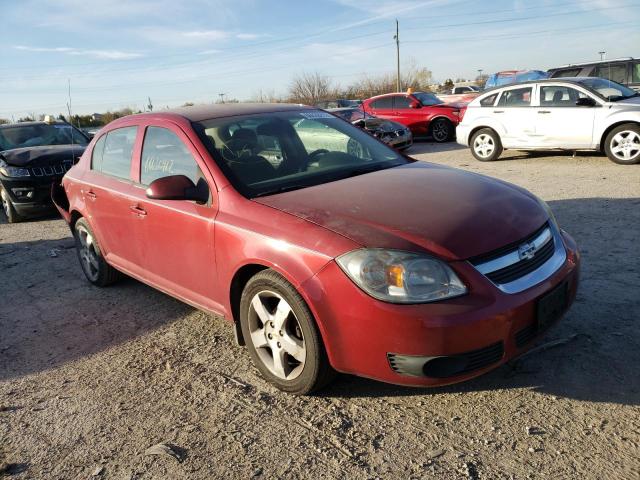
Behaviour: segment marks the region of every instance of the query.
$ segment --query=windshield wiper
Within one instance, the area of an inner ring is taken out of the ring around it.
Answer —
[[[272,195],[276,194],[309,187],[311,185],[303,184],[295,184],[291,185],[287,185],[268,190],[253,195],[253,198]]]

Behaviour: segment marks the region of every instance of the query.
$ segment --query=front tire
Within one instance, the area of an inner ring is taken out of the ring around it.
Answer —
[[[263,377],[278,388],[289,393],[303,395],[310,393],[324,386],[332,379],[334,372],[330,365],[320,336],[312,315],[304,300],[291,284],[275,271],[268,269],[257,274],[249,280],[243,291],[240,302],[240,319],[242,331],[251,358]]]
[[[475,133],[471,138],[470,145],[471,153],[477,160],[485,162],[493,161],[499,158],[503,150],[503,149],[499,135],[493,130],[489,128],[483,128]]]
[[[624,124],[613,129],[607,136],[605,142],[605,152],[609,159],[617,164],[628,165],[640,163],[640,126],[633,124]]]
[[[17,212],[13,204],[6,191],[0,186],[0,198],[2,206],[2,209],[9,223],[17,223],[23,220],[23,219]]]
[[[444,118],[438,118],[432,122],[430,128],[432,137],[436,142],[441,143],[449,141],[453,135],[453,127],[452,123],[448,120]]]
[[[81,218],[74,224],[74,235],[77,253],[83,271],[86,277],[92,284],[102,287],[108,286],[118,280],[121,276],[120,272],[115,269],[107,263],[103,256],[99,245],[88,223],[85,219]]]

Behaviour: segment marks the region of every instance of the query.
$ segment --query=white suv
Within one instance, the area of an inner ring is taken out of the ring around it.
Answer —
[[[456,132],[458,143],[470,147],[474,157],[483,162],[497,159],[504,149],[531,150],[561,149],[566,150],[603,150],[611,160],[620,164],[631,164],[640,163],[640,94],[617,83],[600,78],[564,78],[519,83],[487,91],[469,103]]]

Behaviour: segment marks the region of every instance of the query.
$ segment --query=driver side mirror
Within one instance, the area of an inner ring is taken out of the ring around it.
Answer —
[[[209,197],[209,189],[204,179],[200,179],[197,186],[187,177],[183,175],[172,175],[154,180],[148,187],[146,191],[146,196],[151,199],[162,200],[186,200],[195,201],[200,204],[208,203]]]
[[[596,103],[594,99],[590,97],[581,97],[583,98],[578,98],[575,103],[576,106],[581,107],[593,107],[597,104]]]
[[[417,101],[413,100],[415,101],[411,101],[409,105],[410,108],[415,109],[421,108],[421,104]]]

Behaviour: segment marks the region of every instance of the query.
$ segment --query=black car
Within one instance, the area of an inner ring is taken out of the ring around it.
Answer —
[[[399,150],[404,150],[412,145],[413,139],[411,131],[405,126],[399,123],[373,116],[363,111],[361,108],[348,107],[342,108],[327,109],[326,111],[340,117],[356,126],[365,130],[388,145]]]
[[[88,137],[78,129],[65,122],[25,122],[0,126],[0,196],[4,213],[11,224],[28,217],[37,216],[52,210],[51,193],[51,184],[60,181],[63,176],[80,157],[89,141]]]

